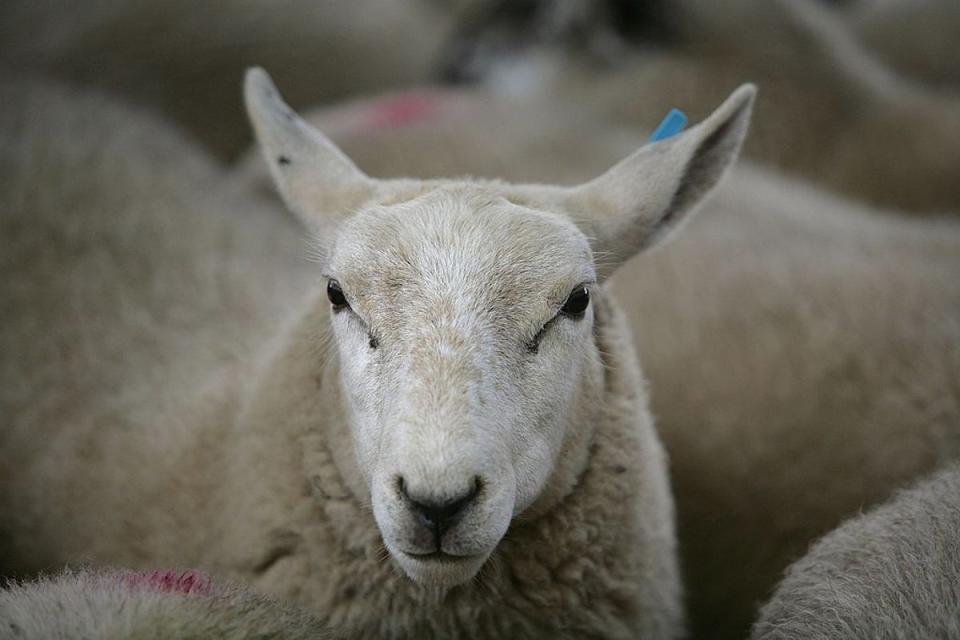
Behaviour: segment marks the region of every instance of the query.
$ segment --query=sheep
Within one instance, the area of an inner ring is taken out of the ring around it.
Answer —
[[[303,612],[251,593],[239,587],[219,584],[200,573],[171,571],[141,572],[87,569],[66,571],[28,583],[15,583],[0,591],[0,637],[11,640],[37,640],[91,638],[106,640],[197,638],[216,640],[239,640],[271,637],[287,640],[314,640],[329,637],[322,625]]]
[[[943,90],[956,92],[960,87],[960,71],[956,62],[960,54],[957,43],[960,30],[960,6],[952,0],[861,0],[844,9],[842,15],[857,36],[886,62],[907,75]]]
[[[3,192],[4,233],[2,351],[1,570],[18,575],[77,561],[141,568],[195,565],[308,609],[335,632],[352,637],[679,637],[684,624],[666,460],[646,404],[646,388],[616,304],[599,284],[619,263],[668,234],[715,184],[734,160],[747,128],[754,89],[740,88],[706,121],[673,139],[648,146],[577,188],[465,180],[377,180],[363,175],[332,143],[292,114],[262,71],[249,73],[246,100],[265,155],[292,210],[316,236],[319,265],[293,266],[292,225],[270,207],[213,184],[216,172],[177,136],[142,121],[123,125],[123,111],[100,100],[68,100],[60,93],[7,92]]]
[[[615,67],[604,74],[562,56],[547,56],[549,74],[534,63],[519,66],[513,58],[491,72],[500,77],[505,66],[511,88],[537,77],[547,77],[543,94],[553,102],[577,104],[630,125],[652,126],[669,107],[681,106],[699,119],[745,77],[757,78],[765,87],[755,130],[747,146],[747,155],[869,202],[914,212],[959,210],[960,103],[956,97],[931,94],[892,74],[848,34],[841,22],[809,0],[723,3],[721,12],[711,0],[675,0],[658,8],[641,3],[632,10],[644,19],[641,31],[663,34],[670,47],[632,52],[624,47],[611,47],[608,24],[595,25],[586,35]],[[298,0],[282,3],[244,3],[199,15],[193,4],[86,3],[81,10],[21,0],[0,6],[0,24],[8,28],[0,39],[0,57],[8,65],[43,69],[63,77],[120,92],[172,116],[221,156],[233,158],[247,140],[241,109],[228,110],[241,69],[254,60],[277,68],[295,103],[316,103],[346,95],[432,81],[434,67],[463,42],[457,28],[470,9],[489,4],[478,0],[442,4],[373,1],[338,4],[336,11]],[[525,3],[554,23],[559,15],[606,16],[616,11],[596,1]],[[520,28],[519,34],[542,34],[547,28]],[[574,41],[589,26],[577,21]],[[498,30],[482,43],[503,38]],[[352,73],[339,73],[347,62]]]
[[[960,467],[953,465],[910,489],[900,492],[885,504],[848,521],[816,543],[806,556],[791,566],[772,599],[763,608],[751,636],[756,640],[769,640],[845,638],[871,640],[914,638],[960,639]]]
[[[857,41],[837,15],[810,0],[741,0],[721,3],[710,0],[674,0],[641,14],[647,21],[639,25],[660,35],[660,41],[639,40],[643,47],[618,49],[604,68],[587,56],[548,48],[534,49],[490,69],[488,80],[497,92],[516,92],[518,69],[522,70],[521,80],[542,79],[534,93],[539,101],[581,106],[599,116],[625,124],[651,127],[672,107],[680,107],[697,119],[746,76],[757,82],[764,90],[755,119],[755,127],[745,149],[746,156],[873,204],[918,213],[960,212],[960,98],[932,92],[891,71]],[[584,12],[599,13],[593,2],[562,3],[582,7]],[[544,29],[530,28],[516,32],[521,37],[535,37]],[[504,35],[494,24],[488,37],[493,40]],[[482,39],[478,49],[488,50],[494,43]],[[608,25],[593,25],[603,35]],[[582,39],[583,25],[574,33]]]
[[[222,158],[230,158],[249,144],[249,130],[236,96],[236,87],[246,66],[256,61],[275,67],[296,101],[315,103],[354,94],[426,82],[432,77],[435,62],[455,24],[459,10],[423,0],[400,3],[384,0],[316,3],[309,0],[243,0],[199,4],[184,0],[166,2],[89,0],[80,5],[65,2],[39,3],[28,0],[7,0],[0,5],[0,63],[12,68],[42,72],[71,82],[112,91],[174,119]]]
[[[948,218],[907,219],[897,212],[869,209],[742,161],[671,247],[626,264],[610,284],[624,308],[652,389],[652,406],[668,450],[678,511],[678,531],[694,637],[742,637],[785,568],[816,538],[834,528],[846,516],[886,498],[893,489],[960,455],[960,435],[957,431],[960,364],[960,225]],[[422,120],[385,126],[379,114],[392,106],[393,96],[317,111],[312,120],[370,175],[386,178],[399,176],[520,175],[527,181],[577,183],[639,142],[635,132],[592,121],[576,111],[563,115],[553,106],[512,107],[480,93],[414,94],[437,108],[423,110]],[[236,180],[250,179],[249,167],[240,168]]]
[[[714,74],[746,73],[761,80],[771,99],[768,108],[770,124],[753,136],[755,157],[872,204],[916,212],[954,212],[960,209],[960,192],[954,178],[960,168],[960,97],[932,92],[883,66],[834,16],[814,2],[787,0],[759,3],[748,0],[727,5],[727,12],[717,12],[718,4],[700,0],[681,0],[682,15],[694,24],[682,37],[689,39],[688,49],[699,59],[726,60],[706,63],[709,68],[696,74],[700,78]],[[743,39],[745,24],[751,24],[750,37]]]
[[[196,529],[204,507],[193,500],[208,484],[216,459],[208,445],[224,435],[197,425],[214,422],[237,398],[225,393],[215,402],[209,399],[238,366],[247,365],[314,276],[302,268],[304,250],[299,227],[287,222],[278,205],[225,189],[222,169],[177,129],[131,107],[94,93],[79,92],[42,79],[6,76],[0,86],[0,243],[2,281],[0,347],[0,449],[4,454],[0,470],[0,566],[5,574],[56,568],[47,557],[113,556],[117,566],[141,564],[153,537],[174,529]],[[154,560],[161,566],[182,566],[180,554],[196,559],[201,552],[182,547]],[[55,498],[65,505],[58,528],[43,527]],[[8,544],[7,531],[15,524],[31,545],[16,549]],[[106,504],[130,517],[96,519]],[[156,503],[156,512],[140,517],[145,493]],[[114,540],[121,535],[132,541],[124,556]],[[189,461],[193,455],[197,471],[181,473]],[[69,475],[84,479],[84,484],[71,487]],[[130,472],[139,468],[157,470],[156,475]],[[170,491],[172,477],[184,491]],[[153,419],[165,427],[148,431]]]

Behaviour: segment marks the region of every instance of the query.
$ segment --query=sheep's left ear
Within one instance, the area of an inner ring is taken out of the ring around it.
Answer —
[[[571,189],[566,200],[566,207],[590,241],[597,259],[598,276],[605,279],[621,264],[636,254],[658,243],[680,225],[700,201],[719,181],[737,157],[747,130],[756,90],[749,84],[740,87],[706,120],[679,136],[647,145],[592,181]]]
[[[377,181],[367,176],[332,142],[316,129],[300,118],[283,100],[266,72],[258,67],[247,71],[244,88],[245,102],[261,149],[280,193],[287,205],[321,241],[329,242],[338,226],[343,220],[371,198],[376,189]]]

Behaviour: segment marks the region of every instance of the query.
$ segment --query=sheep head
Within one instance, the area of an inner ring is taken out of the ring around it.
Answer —
[[[386,548],[410,579],[444,589],[472,579],[492,553],[516,516],[535,517],[569,492],[587,463],[589,443],[603,403],[603,362],[594,331],[602,282],[623,261],[660,241],[682,222],[735,159],[745,134],[755,90],[742,86],[705,122],[675,138],[644,147],[590,183],[569,187],[463,180],[378,180],[365,175],[329,140],[293,113],[262,70],[252,69],[245,80],[247,106],[268,165],[284,201],[316,237],[342,389],[359,470]]]

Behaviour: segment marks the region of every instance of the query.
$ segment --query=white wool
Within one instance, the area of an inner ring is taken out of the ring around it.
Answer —
[[[836,638],[879,640],[910,638],[939,638],[947,640],[960,638],[960,467],[954,465],[910,489],[899,492],[885,504],[848,521],[816,543],[807,555],[792,565],[770,601],[764,605],[751,637],[757,640],[814,640]]]
[[[212,640],[250,640],[275,636],[286,640],[318,640],[328,636],[323,625],[303,612],[235,586],[212,583],[208,579],[189,572],[136,573],[131,571],[82,569],[65,571],[30,582],[15,582],[0,590],[0,637],[9,640],[93,639],[102,640],[167,640],[173,638],[202,638]]]

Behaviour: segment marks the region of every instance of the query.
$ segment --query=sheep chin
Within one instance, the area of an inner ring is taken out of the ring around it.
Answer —
[[[453,556],[446,554],[431,554],[427,556],[412,555],[404,552],[391,550],[391,554],[408,577],[425,588],[445,591],[470,581],[476,576],[485,563],[489,556],[489,552],[470,556]]]

